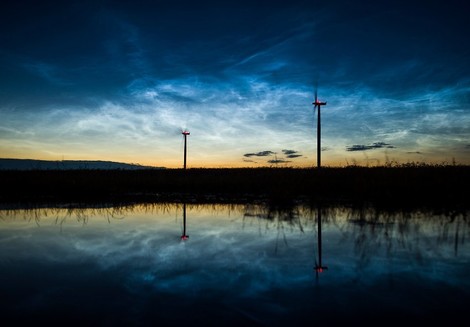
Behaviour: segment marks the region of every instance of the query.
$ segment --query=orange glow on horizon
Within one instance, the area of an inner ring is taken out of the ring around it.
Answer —
[[[150,153],[143,155],[138,155],[100,151],[96,149],[87,153],[80,152],[72,153],[66,151],[62,152],[60,150],[50,151],[25,148],[11,148],[0,146],[1,158],[26,159],[56,161],[69,160],[82,161],[108,161],[154,167],[163,167],[171,169],[183,168],[183,153],[178,151],[157,155]],[[328,151],[323,154],[322,166],[327,167],[366,166],[372,167],[376,166],[397,165],[409,163],[441,165],[445,164],[470,165],[470,157],[465,153],[459,153],[460,157],[450,157],[442,153],[431,153],[426,157],[417,155],[411,156],[405,153],[397,153],[389,158],[377,156],[373,159],[364,158],[363,152]],[[239,152],[234,155],[226,152],[220,153],[216,151],[212,155],[202,154],[208,151],[192,151],[188,152],[187,168],[258,168],[262,167],[281,168],[311,168],[316,167],[316,160],[313,155],[314,150],[302,151],[307,156],[295,159],[283,158],[290,162],[274,164],[268,162],[272,157],[244,157],[243,152]]]

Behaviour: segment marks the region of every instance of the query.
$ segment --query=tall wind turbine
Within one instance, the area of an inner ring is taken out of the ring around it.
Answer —
[[[312,104],[314,105],[314,115],[315,113],[316,109],[318,114],[317,119],[317,167],[320,168],[321,166],[321,106],[327,104],[327,102],[323,102],[317,99],[317,87],[315,87],[315,100]]]
[[[182,134],[184,138],[184,169],[186,169],[186,165],[187,151],[187,136],[190,135],[190,132],[185,129],[185,130],[182,131]]]

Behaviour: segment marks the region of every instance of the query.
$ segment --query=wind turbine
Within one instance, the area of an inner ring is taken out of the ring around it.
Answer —
[[[182,134],[184,138],[184,167],[182,168],[186,169],[186,165],[187,151],[187,136],[190,135],[190,132],[185,129],[186,130],[182,130]]]
[[[314,105],[314,114],[315,116],[315,112],[318,108],[317,114],[318,112],[317,121],[317,167],[320,168],[321,166],[321,106],[327,104],[327,102],[323,102],[317,99],[317,87],[315,87],[315,100],[312,104]]]

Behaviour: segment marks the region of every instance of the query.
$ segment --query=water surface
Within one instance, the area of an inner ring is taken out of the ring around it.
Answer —
[[[466,317],[470,295],[470,248],[467,240],[470,233],[468,218],[462,214],[439,215],[427,212],[401,213],[381,213],[371,210],[353,210],[346,208],[313,209],[299,206],[287,211],[270,211],[260,206],[246,205],[195,205],[169,204],[82,209],[72,208],[50,208],[0,211],[0,312],[3,318],[19,322],[85,323],[95,325],[213,325],[232,324],[278,326],[313,324],[368,322],[409,325],[419,322],[455,323]]]

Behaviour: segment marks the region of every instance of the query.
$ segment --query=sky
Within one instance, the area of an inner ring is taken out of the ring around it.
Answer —
[[[296,1],[178,1],[43,1],[7,0],[0,3],[0,157],[54,160],[106,160],[179,169],[183,164],[183,130],[189,130],[187,167],[316,167],[317,118],[312,104],[316,88],[320,100],[328,103],[321,107],[321,145],[323,166],[403,164],[413,162],[436,164],[449,163],[470,164],[470,36],[469,5],[464,0],[434,1]]]

